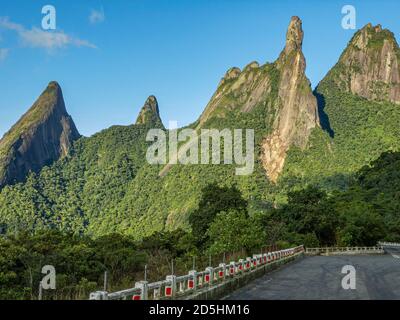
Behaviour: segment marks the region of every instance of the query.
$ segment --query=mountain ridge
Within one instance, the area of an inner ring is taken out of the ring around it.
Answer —
[[[153,127],[152,119],[156,119],[158,105],[146,102],[138,118],[139,122],[130,126],[114,126],[88,138],[79,139],[74,145],[73,155],[56,162],[35,175],[31,175],[28,182],[5,188],[0,194],[0,221],[8,225],[12,231],[23,221],[28,226],[52,227],[96,236],[112,232],[119,232],[133,235],[139,239],[159,231],[189,228],[188,217],[197,207],[201,198],[201,190],[211,183],[228,187],[236,185],[249,204],[250,213],[255,214],[264,208],[281,206],[286,201],[288,192],[313,184],[330,191],[347,188],[355,172],[378,157],[383,151],[400,149],[400,130],[397,125],[400,120],[400,107],[388,100],[367,99],[338,85],[336,76],[342,72],[339,65],[331,69],[317,87],[313,96],[309,82],[305,74],[305,58],[301,51],[302,33],[300,20],[294,16],[289,26],[286,45],[276,62],[262,65],[252,61],[242,70],[234,67],[228,70],[198,121],[190,126],[194,128],[254,128],[255,134],[256,160],[254,174],[247,176],[235,176],[234,165],[173,165],[166,176],[159,176],[162,165],[151,165],[145,162],[146,149],[149,145],[145,140],[147,130]],[[286,143],[278,146],[277,158],[276,182],[268,178],[268,171],[262,161],[264,139],[275,136],[285,139]],[[320,126],[315,95],[319,97],[318,109],[325,103],[324,111],[335,134],[331,136]],[[375,61],[371,68],[380,67],[380,61]]]

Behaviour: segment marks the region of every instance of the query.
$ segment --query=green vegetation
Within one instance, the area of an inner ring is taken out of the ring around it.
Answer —
[[[202,199],[200,200],[198,208],[191,213],[189,217],[189,221],[191,228],[193,234],[199,247],[202,247],[209,242],[209,236],[207,231],[218,213],[229,210],[235,210],[239,212],[243,212],[246,211],[248,204],[242,197],[241,193],[236,187],[230,188],[224,188],[214,185],[207,185],[202,191]]]
[[[370,37],[369,41],[368,42],[368,47],[371,48],[382,48],[383,45],[385,40],[393,41],[395,39],[394,34],[390,31],[386,29],[383,30],[379,32],[375,32],[372,28],[368,28],[367,30]]]
[[[70,156],[57,162],[50,167],[46,167],[37,175],[31,174],[25,183],[5,187],[1,193],[0,210],[1,222],[6,224],[10,232],[16,231],[20,229],[35,230],[50,228],[77,234],[110,233],[115,226],[115,222],[118,217],[114,210],[124,195],[128,184],[136,175],[139,169],[145,161],[145,152],[147,145],[145,137],[149,127],[142,125],[126,127],[116,126],[97,134],[90,138],[82,138],[75,143],[73,152]]]
[[[127,285],[126,279],[134,277],[136,272],[143,270],[143,265],[146,260],[146,256],[131,239],[118,235],[111,235],[94,240],[61,233],[54,231],[42,231],[34,235],[24,232],[4,238],[0,237],[0,299],[37,299],[39,282],[43,277],[41,270],[44,265],[53,265],[56,269],[56,278],[57,290],[45,292],[45,299],[87,299],[89,293],[99,287],[104,270],[109,270],[111,284],[119,283]]]
[[[211,185],[203,191],[205,197],[209,190],[214,190],[214,198],[208,201],[211,220],[204,232],[210,235],[208,245],[201,248],[197,247],[198,238],[194,233],[181,230],[170,232],[159,232],[139,242],[132,237],[115,234],[94,238],[52,230],[44,230],[32,232],[19,231],[0,238],[0,299],[38,299],[38,283],[42,279],[41,268],[49,264],[55,267],[57,276],[56,280],[57,288],[53,291],[46,291],[44,299],[86,299],[91,291],[100,290],[103,284],[105,270],[108,274],[108,290],[112,291],[130,288],[134,282],[143,279],[144,266],[147,265],[148,280],[153,281],[161,279],[172,272],[171,264],[174,263],[174,269],[177,274],[184,274],[192,267],[194,261],[199,269],[206,267],[210,262],[216,264],[240,251],[241,257],[245,257],[254,250],[260,250],[265,243],[260,224],[249,218],[244,205],[241,211],[231,211],[226,213],[221,210],[226,206],[220,201],[222,195],[231,195],[229,199],[236,204],[245,203],[236,188],[220,189],[216,186]],[[220,234],[221,226],[225,227],[224,232]],[[200,221],[193,221],[195,225]]]
[[[383,154],[369,166],[364,167],[357,173],[348,190],[334,192],[329,195],[317,187],[311,186],[299,191],[289,193],[287,203],[279,208],[257,205],[249,209],[242,195],[235,186],[228,188],[210,184],[202,190],[201,208],[192,212],[190,218],[192,231],[157,232],[139,242],[133,237],[115,234],[94,238],[52,230],[31,232],[14,232],[0,238],[0,299],[37,299],[38,283],[43,276],[40,272],[43,265],[50,264],[55,266],[57,273],[57,290],[45,292],[44,299],[86,299],[91,291],[100,290],[103,284],[103,273],[107,270],[109,278],[108,289],[112,291],[129,287],[136,281],[143,279],[144,265],[148,266],[148,280],[153,281],[161,279],[171,272],[173,262],[176,274],[185,274],[194,264],[199,271],[210,263],[216,264],[224,259],[235,259],[262,250],[267,243],[285,247],[302,243],[309,247],[334,245],[351,246],[375,245],[378,240],[400,241],[399,195],[400,191],[400,153],[388,152]]]
[[[399,205],[400,177],[399,173],[400,165],[400,152],[388,152],[383,154],[369,166],[363,167],[355,176],[347,190],[340,192],[336,191],[329,195],[325,192],[313,187],[293,193],[289,193],[288,203],[274,213],[274,218],[286,223],[287,240],[303,242],[307,245],[307,240],[312,239],[312,245],[339,245],[343,246],[362,245],[375,245],[379,240],[400,241],[400,224]]]

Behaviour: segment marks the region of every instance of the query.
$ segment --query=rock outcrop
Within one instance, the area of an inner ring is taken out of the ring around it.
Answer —
[[[35,103],[28,111],[4,136],[0,141],[0,188],[7,184],[23,181],[29,172],[38,172],[45,166],[50,164],[61,157],[65,157],[69,153],[72,143],[80,137],[80,135],[72,119],[66,110],[61,89],[58,83],[51,82]]]
[[[260,65],[256,62],[251,62],[242,70],[236,67],[229,69],[220,82],[216,91],[200,117],[196,129],[206,128],[209,120],[221,119],[232,113],[237,117],[241,117],[245,113],[250,113],[261,107],[264,115],[265,131],[271,133],[262,141],[262,151],[261,160],[270,181],[276,182],[283,168],[287,152],[291,145],[295,145],[301,148],[306,148],[311,130],[319,125],[317,106],[317,101],[311,90],[310,82],[305,75],[306,64],[302,49],[303,34],[301,20],[297,17],[292,17],[287,34],[285,47],[276,62]],[[214,120],[213,125],[219,122]]]
[[[268,98],[271,92],[273,79],[267,70],[270,69],[270,65],[259,66],[258,62],[252,62],[245,67],[242,72],[238,67],[230,68],[220,82],[216,91],[207,105],[199,120],[198,128],[202,127],[211,117],[223,117],[232,110],[238,110],[244,112],[250,112],[258,105],[265,102]]]
[[[303,149],[307,146],[308,139],[312,129],[319,125],[318,111],[316,98],[312,93],[310,83],[305,74],[306,64],[302,49],[303,33],[301,20],[297,17],[293,17],[288,28],[285,47],[275,64],[280,74],[278,89],[278,106],[274,121],[272,134],[265,138],[262,145],[262,162],[269,178],[272,182],[276,182],[280,173],[282,172],[287,152],[291,145],[295,145]]]
[[[380,25],[374,26],[368,24],[354,35],[335,67],[328,73],[327,77],[331,77],[335,84],[341,89],[371,100],[383,101],[387,101],[398,104],[400,103],[400,50],[393,33],[386,29],[382,29]]]
[[[162,124],[162,121],[160,117],[158,103],[156,97],[152,95],[153,96],[149,96],[141,110],[137,118],[136,123],[137,124],[148,125],[152,125],[156,126]]]

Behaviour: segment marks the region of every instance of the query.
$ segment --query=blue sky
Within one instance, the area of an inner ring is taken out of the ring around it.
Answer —
[[[81,133],[87,136],[115,124],[132,124],[147,97],[152,94],[157,96],[163,121],[175,120],[181,126],[195,121],[201,113],[227,69],[233,66],[243,67],[253,60],[263,63],[274,61],[284,45],[286,29],[292,15],[298,15],[302,19],[305,36],[303,49],[307,60],[307,74],[314,87],[335,63],[354,32],[341,28],[341,8],[348,3],[356,7],[357,13],[357,29],[368,23],[379,24],[393,31],[398,39],[400,35],[400,4],[399,0],[385,1],[350,1],[228,0],[59,0],[0,0],[0,94],[0,137],[4,134],[32,104],[52,79],[61,83],[67,108]],[[42,7],[50,3],[56,8],[57,20],[57,29],[49,39],[41,31]]]

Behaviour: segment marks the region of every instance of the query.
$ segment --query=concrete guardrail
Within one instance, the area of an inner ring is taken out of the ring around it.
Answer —
[[[308,255],[341,255],[364,254],[383,254],[384,252],[383,247],[381,246],[376,246],[374,247],[332,247],[310,248],[306,248],[305,252],[307,256]]]
[[[379,245],[383,247],[400,247],[400,243],[386,242],[378,242],[378,246]]]
[[[260,254],[256,254],[251,257],[227,264],[221,263],[216,267],[208,267],[202,271],[190,270],[187,275],[178,276],[174,275],[167,276],[165,280],[151,283],[144,281],[137,282],[134,288],[124,290],[116,292],[97,291],[90,294],[90,300],[156,300],[179,299],[207,299],[207,297],[215,299],[225,293],[233,286],[236,288],[244,284],[250,280],[262,275],[267,271],[292,260],[304,254],[304,246],[299,246],[293,248]]]

